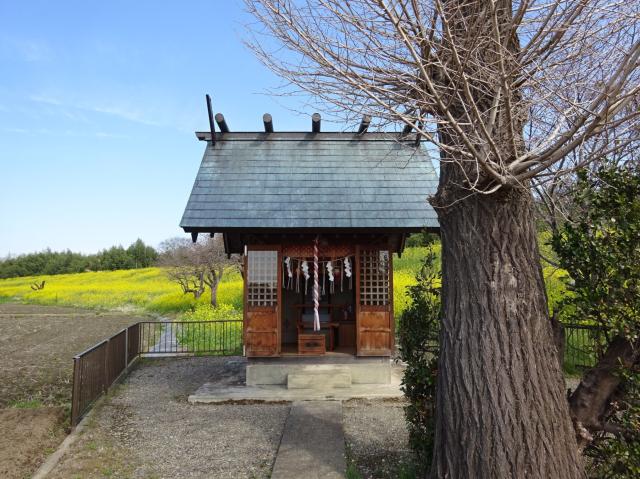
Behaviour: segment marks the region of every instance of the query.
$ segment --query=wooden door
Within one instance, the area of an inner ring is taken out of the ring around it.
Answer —
[[[244,336],[245,356],[250,357],[270,357],[279,356],[281,351],[280,342],[281,268],[280,248],[269,246],[268,248],[254,247],[249,247],[245,261]]]
[[[392,298],[392,262],[390,252],[373,249],[357,248],[356,261],[356,302],[357,356],[390,356],[394,346],[394,336]]]

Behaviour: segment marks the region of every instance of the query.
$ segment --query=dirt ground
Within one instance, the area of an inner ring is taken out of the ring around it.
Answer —
[[[66,435],[62,426],[64,415],[63,409],[59,407],[43,407],[34,409],[24,409],[10,408],[0,409],[0,478],[19,478],[28,477],[40,464],[45,456],[53,452]]]
[[[74,355],[115,333],[124,327],[142,319],[125,314],[107,313],[69,308],[6,303],[0,305],[0,350],[3,358],[0,369],[0,477],[9,479],[28,477],[50,452],[54,450],[64,437],[67,422],[71,392],[72,360]]]

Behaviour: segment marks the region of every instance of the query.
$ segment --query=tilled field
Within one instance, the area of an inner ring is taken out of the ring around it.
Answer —
[[[72,360],[74,355],[113,334],[122,328],[141,319],[129,315],[117,313],[107,313],[69,308],[4,303],[0,305],[0,351],[3,359],[0,368],[0,437],[1,465],[0,476],[4,478],[17,478],[28,477],[48,453],[52,452],[64,436],[71,394]]]

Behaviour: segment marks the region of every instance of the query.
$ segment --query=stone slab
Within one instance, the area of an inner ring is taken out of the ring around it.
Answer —
[[[287,389],[328,388],[349,388],[352,384],[351,374],[347,371],[315,372],[307,372],[303,371],[299,373],[288,373],[287,384]]]
[[[383,385],[353,385],[349,388],[324,388],[290,389],[283,385],[245,386],[223,386],[213,383],[205,383],[193,394],[189,396],[188,401],[192,403],[200,403],[204,404],[217,403],[257,401],[266,402],[281,402],[329,400],[372,399],[402,398],[403,394],[398,383]]]
[[[273,479],[344,479],[346,474],[345,441],[342,420],[342,406],[340,402],[334,401],[309,401],[307,402],[295,402],[292,406],[287,419],[271,477]]]
[[[290,362],[258,363],[248,363],[246,369],[246,382],[247,386],[270,385],[286,385],[289,374],[295,374],[311,372],[319,372],[340,373],[348,371],[351,376],[352,384],[389,384],[391,380],[391,364],[389,359],[385,361],[373,362],[352,362],[341,364],[313,364]]]

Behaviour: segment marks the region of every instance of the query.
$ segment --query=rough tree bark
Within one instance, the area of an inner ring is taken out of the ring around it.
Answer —
[[[438,214],[442,243],[442,288],[443,322],[441,332],[436,407],[435,441],[432,471],[433,478],[539,478],[570,479],[584,477],[584,468],[579,455],[564,388],[564,382],[548,308],[537,243],[532,196],[526,183],[514,182],[492,190],[495,180],[487,172],[479,171],[476,164],[441,148],[439,189],[432,202]],[[511,0],[497,0],[492,4],[496,15],[488,15],[490,2],[447,0],[444,13],[454,42],[475,53],[475,62],[460,63],[467,77],[476,78],[469,91],[484,116],[495,112],[496,120],[491,136],[492,145],[479,141],[475,148],[488,156],[499,155],[507,165],[524,150],[523,128],[527,112],[519,105],[520,91],[510,90],[503,101],[486,86],[504,81],[514,85],[514,78],[504,78],[504,71],[517,76],[517,64],[511,63],[520,51],[519,39],[510,29],[513,13]],[[467,103],[453,95],[449,109],[464,129]],[[460,145],[463,140],[455,129],[444,126],[438,130],[443,144]],[[512,57],[495,47],[495,28]],[[470,191],[470,180],[486,185],[484,194]],[[475,65],[494,65],[494,69],[474,71]],[[460,91],[462,87],[453,82],[451,91]],[[439,81],[449,82],[449,76]]]
[[[538,251],[531,196],[526,189],[514,188],[497,195],[475,195],[448,207],[452,199],[445,188],[451,184],[448,163],[443,163],[439,192],[433,201],[438,212],[442,238],[443,308],[433,466],[433,478],[576,478],[584,476],[570,417],[548,311]]]

